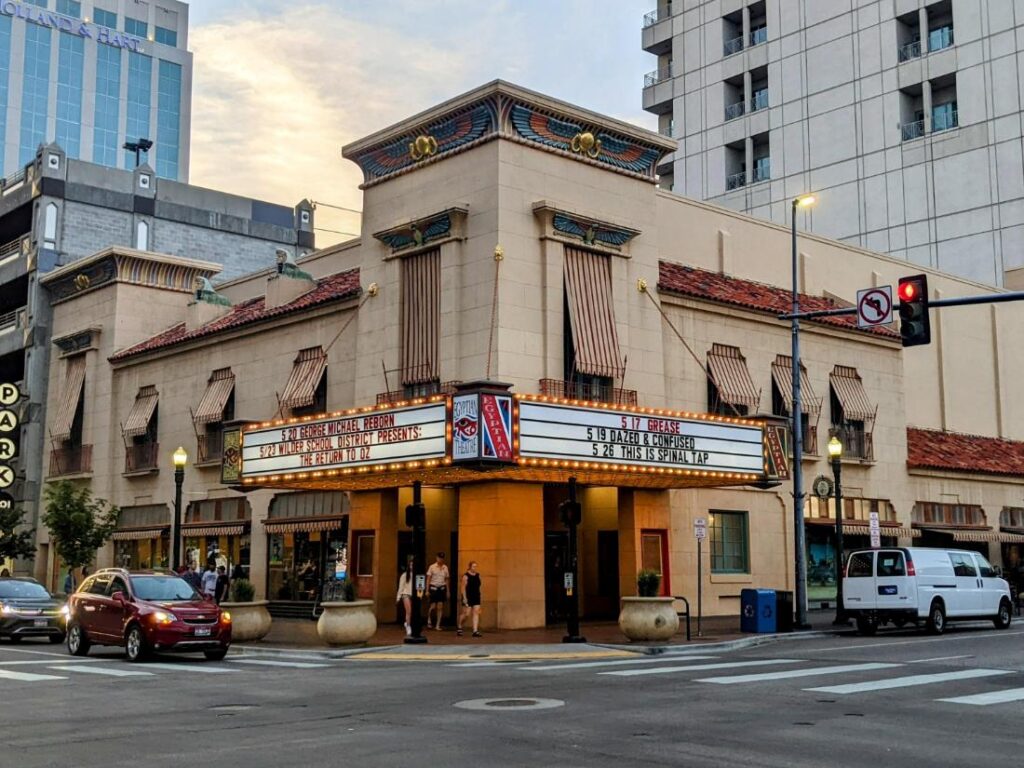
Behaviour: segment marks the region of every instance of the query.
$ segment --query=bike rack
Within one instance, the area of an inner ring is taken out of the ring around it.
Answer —
[[[686,627],[686,640],[691,641],[690,605],[688,599],[682,596],[673,596],[673,599],[681,601],[685,604],[686,608],[685,612],[677,611],[677,615],[681,618],[685,617]]]

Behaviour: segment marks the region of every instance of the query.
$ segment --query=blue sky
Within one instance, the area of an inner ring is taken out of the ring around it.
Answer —
[[[430,4],[405,0],[191,0],[190,48],[195,55],[191,182],[290,205],[304,198],[361,209],[360,177],[354,165],[340,158],[340,146],[457,94],[498,77],[649,128],[657,126],[654,117],[640,110],[642,75],[656,66],[655,58],[639,49],[642,16],[657,0],[437,0]],[[358,228],[358,218],[321,208],[317,225],[346,232]],[[341,238],[338,234],[318,233],[321,244]]]

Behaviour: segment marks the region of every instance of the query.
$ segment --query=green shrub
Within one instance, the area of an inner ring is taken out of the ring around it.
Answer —
[[[356,583],[351,579],[347,578],[347,579],[342,580],[340,587],[341,591],[341,599],[345,602],[354,602],[356,599]]]
[[[246,579],[235,579],[231,586],[231,598],[232,602],[237,602],[241,603],[252,602],[255,594],[255,589],[252,583]]]
[[[659,595],[661,576],[655,571],[648,569],[644,569],[639,572],[637,576],[637,581],[638,595],[642,597],[655,597]]]

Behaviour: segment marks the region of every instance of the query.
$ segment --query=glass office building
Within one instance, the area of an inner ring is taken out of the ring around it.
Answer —
[[[124,144],[148,138],[154,146],[139,158],[154,168],[160,177],[188,181],[192,56],[188,49],[188,5],[174,0],[9,0],[0,4],[0,116],[0,156],[3,178],[15,176],[34,156],[40,144],[57,142],[70,157],[113,167],[132,168],[136,163],[136,152],[124,149]]]

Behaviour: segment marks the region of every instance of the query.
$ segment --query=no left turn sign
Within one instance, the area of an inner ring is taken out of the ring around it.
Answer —
[[[860,290],[857,294],[858,327],[870,327],[889,324],[893,319],[892,286],[882,286],[874,288]]]

